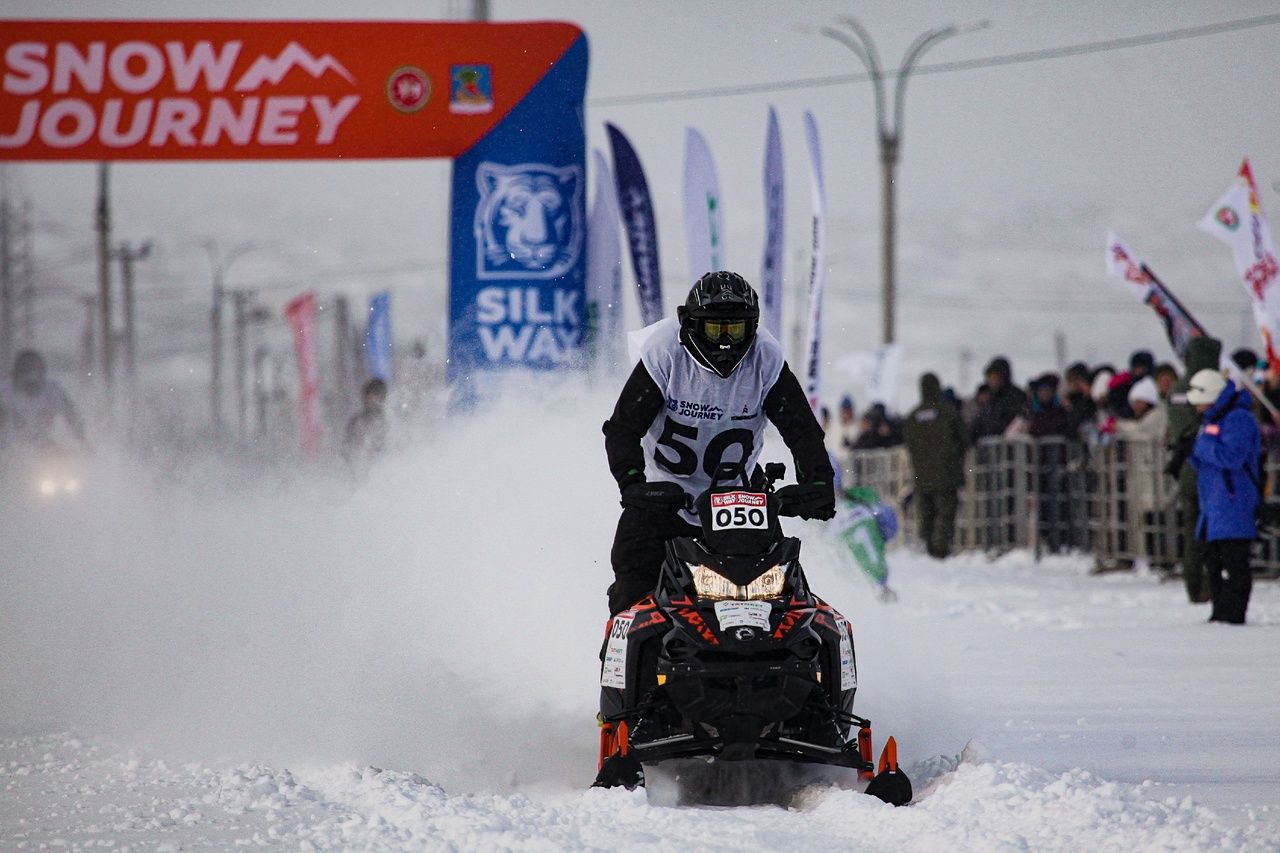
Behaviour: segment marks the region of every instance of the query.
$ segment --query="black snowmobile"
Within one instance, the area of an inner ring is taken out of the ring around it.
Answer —
[[[788,514],[783,491],[772,487],[785,474],[785,466],[774,463],[749,481],[741,467],[721,469],[709,489],[694,502],[703,529],[699,538],[678,538],[669,542],[655,593],[609,620],[602,652],[599,772],[594,786],[633,788],[644,784],[644,765],[697,756],[725,762],[763,758],[849,767],[871,782],[865,791],[896,806],[911,801],[911,783],[897,765],[895,741],[889,737],[877,767],[874,762],[870,721],[852,713],[857,677],[851,626],[842,615],[811,592],[799,561],[800,540],[782,535],[777,517]]]

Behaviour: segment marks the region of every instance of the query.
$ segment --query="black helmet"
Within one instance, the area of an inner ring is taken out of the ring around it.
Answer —
[[[705,274],[693,286],[684,305],[677,310],[681,326],[680,341],[694,359],[723,378],[732,374],[749,350],[755,339],[759,320],[759,306],[757,294],[743,277],[733,272],[719,271]]]

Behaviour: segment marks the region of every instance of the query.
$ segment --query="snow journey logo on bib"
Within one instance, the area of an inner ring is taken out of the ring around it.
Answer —
[[[718,421],[724,419],[725,411],[722,407],[711,404],[679,400],[668,397],[667,402],[667,409],[673,413],[693,419]]]

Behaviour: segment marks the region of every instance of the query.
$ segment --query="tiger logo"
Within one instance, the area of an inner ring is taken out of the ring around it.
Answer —
[[[583,241],[582,204],[582,170],[580,166],[556,167],[543,164],[523,164],[507,166],[483,161],[477,168],[476,177],[480,198],[475,217],[478,263],[477,276],[481,279],[553,279],[565,275],[578,261]]]

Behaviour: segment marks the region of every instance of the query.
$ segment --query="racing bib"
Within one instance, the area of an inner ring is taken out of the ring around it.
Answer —
[[[714,493],[710,496],[711,508],[711,527],[712,531],[731,530],[769,530],[766,494],[762,493],[741,491]]]

